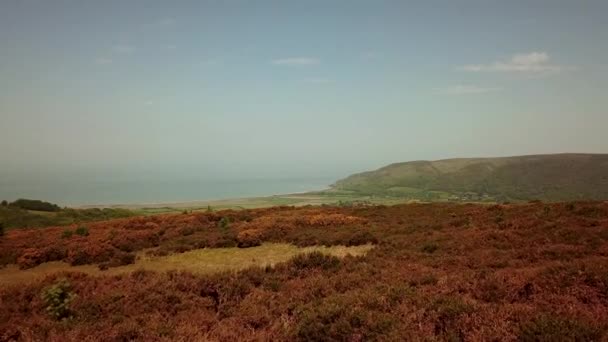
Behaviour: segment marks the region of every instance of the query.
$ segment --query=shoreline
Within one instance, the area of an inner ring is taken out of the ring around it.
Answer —
[[[327,191],[332,189],[332,187],[327,187],[317,190],[310,190],[297,192],[283,193],[277,193],[268,195],[245,197],[235,197],[218,199],[198,200],[192,200],[168,202],[131,203],[90,204],[74,205],[68,205],[69,208],[80,209],[104,208],[121,209],[161,209],[165,208],[178,209],[182,209],[200,207],[215,205],[223,205],[236,206],[241,203],[245,204],[248,202],[259,200],[277,198],[296,198],[300,197],[305,200],[305,195],[313,196],[313,194]]]

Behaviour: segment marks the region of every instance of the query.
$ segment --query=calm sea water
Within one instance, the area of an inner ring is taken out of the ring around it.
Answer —
[[[14,182],[0,181],[0,199],[13,200],[19,198],[41,199],[62,205],[128,204],[161,203],[246,197],[262,196],[319,190],[326,188],[336,179],[296,179],[266,180],[225,180],[217,181],[195,180],[171,180],[161,181],[157,180],[135,181],[46,181],[29,180],[22,182]]]

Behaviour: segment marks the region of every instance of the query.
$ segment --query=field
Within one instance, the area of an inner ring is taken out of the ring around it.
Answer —
[[[62,270],[77,270],[84,265],[92,272],[65,272],[0,286],[0,340],[27,340],[71,341],[90,340],[123,341],[213,340],[286,341],[450,340],[597,341],[608,339],[608,202],[541,203],[493,204],[414,203],[385,206],[360,205],[279,207],[240,210],[204,211],[134,217],[86,224],[86,230],[76,226],[10,230],[0,240],[0,263],[7,266],[2,272],[32,272],[60,262]],[[169,265],[168,259],[193,268],[206,255],[246,268],[217,266],[204,272]],[[360,246],[357,255],[321,253],[318,246],[329,246],[342,251],[348,246]],[[284,256],[267,263],[258,256],[265,249],[285,248]],[[294,246],[315,248],[311,253],[299,253]],[[152,259],[161,262],[152,267],[137,267]]]

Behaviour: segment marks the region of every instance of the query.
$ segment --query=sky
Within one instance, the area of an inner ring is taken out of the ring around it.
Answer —
[[[384,1],[380,0],[268,1],[225,0],[203,1],[123,1],[5,0],[0,2],[0,175],[25,177],[66,176],[178,177],[237,178],[339,177],[391,163],[410,160],[568,152],[608,153],[608,95],[608,1],[515,0]]]

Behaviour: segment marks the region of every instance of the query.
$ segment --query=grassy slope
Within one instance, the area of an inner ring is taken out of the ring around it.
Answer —
[[[422,199],[468,199],[507,200],[525,200],[538,199],[550,201],[559,201],[583,199],[608,199],[608,154],[557,154],[555,155],[544,155],[491,158],[454,159],[435,161],[420,161],[392,164],[377,170],[353,175],[337,182],[334,189],[352,191],[359,194],[389,195]]]

